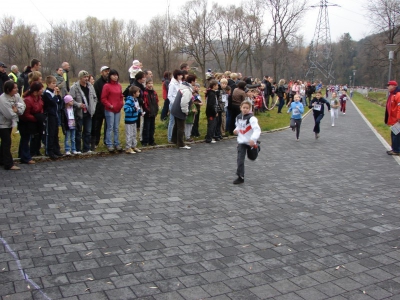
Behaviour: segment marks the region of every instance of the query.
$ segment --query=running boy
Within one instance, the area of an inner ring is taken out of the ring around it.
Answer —
[[[324,104],[326,104],[328,108],[329,113],[330,111],[330,104],[326,99],[322,98],[320,89],[315,94],[315,96],[311,102],[310,101],[309,106],[310,110],[312,107],[313,111],[313,114],[315,122],[315,125],[313,131],[315,134],[315,138],[317,139],[319,138],[320,128],[320,123],[322,119],[324,116]]]
[[[304,109],[303,105],[300,101],[301,97],[299,94],[295,94],[297,95],[294,95],[294,103],[293,101],[287,113],[292,112],[290,123],[290,127],[291,127],[293,131],[296,131],[296,140],[299,141],[300,128],[302,120],[302,115],[304,111]]]
[[[237,149],[237,171],[236,173],[238,177],[237,179],[233,181],[233,184],[240,184],[244,182],[244,160],[247,152],[247,154],[250,159],[255,160],[258,155],[252,156],[255,148],[255,153],[259,154],[257,149],[259,146],[257,143],[261,133],[257,118],[252,115],[251,111],[252,104],[250,100],[245,100],[240,104],[240,109],[241,113],[236,117],[236,127],[233,132],[238,136],[237,139],[238,144]]]

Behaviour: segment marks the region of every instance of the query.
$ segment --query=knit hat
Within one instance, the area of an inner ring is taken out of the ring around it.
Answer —
[[[135,66],[139,66],[140,64],[141,63],[137,60],[133,60],[132,65]]]
[[[86,76],[89,76],[89,73],[87,71],[83,70],[82,70],[78,73],[78,77],[79,79]]]
[[[66,104],[72,101],[73,101],[73,99],[71,95],[67,95],[64,97],[64,101]]]

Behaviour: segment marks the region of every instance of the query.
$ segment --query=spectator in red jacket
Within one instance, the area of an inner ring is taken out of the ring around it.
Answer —
[[[103,103],[105,110],[106,126],[106,143],[107,147],[110,152],[118,151],[122,151],[119,140],[119,127],[121,114],[120,112],[123,106],[123,99],[122,88],[118,81],[119,81],[119,76],[118,72],[114,69],[110,69],[108,77],[108,82],[104,85],[101,96],[101,102]],[[113,142],[111,136],[113,132]]]
[[[386,152],[388,153],[386,154],[400,156],[400,133],[396,132],[400,129],[400,89],[396,81],[388,81],[388,87],[389,95],[387,101],[385,115],[385,123],[393,128],[391,132],[392,150]]]

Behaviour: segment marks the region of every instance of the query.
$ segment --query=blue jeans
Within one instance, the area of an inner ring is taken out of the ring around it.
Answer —
[[[91,135],[92,121],[90,114],[86,113],[83,114],[83,119],[77,118],[76,119],[76,133],[75,135],[76,151],[82,152],[82,135],[83,137],[83,152],[86,152],[90,150]]]
[[[226,107],[223,109],[225,110],[226,122],[226,129],[225,129],[227,133],[229,132],[230,116],[230,112],[228,108]]]
[[[392,148],[393,152],[400,153],[400,133],[396,135],[392,132],[391,133]]]
[[[322,119],[324,116],[324,114],[314,114],[315,124],[313,131],[314,132],[318,134],[319,132],[320,134],[320,123]]]
[[[107,147],[111,147],[113,146],[118,147],[120,143],[119,142],[119,128],[121,113],[115,113],[105,110],[106,126],[107,124],[106,133],[106,143]],[[113,135],[114,142],[112,142],[111,138],[112,132],[114,136]]]
[[[30,145],[31,135],[29,134],[23,133],[25,134],[20,134],[19,152],[19,155],[21,163],[28,163],[32,158],[30,151]]]
[[[278,114],[279,113],[281,113],[281,111],[285,103],[285,101],[283,97],[279,97]]]
[[[66,153],[68,151],[76,151],[76,145],[75,140],[76,130],[74,129],[70,129],[65,131],[65,140],[64,144]],[[69,141],[71,141],[71,147],[69,142]]]
[[[172,134],[175,122],[175,120],[174,116],[170,113],[169,117],[168,132],[168,142],[171,142]]]

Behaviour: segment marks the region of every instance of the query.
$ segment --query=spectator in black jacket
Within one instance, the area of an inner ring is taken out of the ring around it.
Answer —
[[[28,75],[32,72],[35,71],[40,71],[41,67],[41,63],[37,58],[36,60],[35,58],[31,60],[30,64],[31,65],[27,67],[21,75],[24,81],[23,90],[24,93],[29,90],[30,86]]]
[[[206,99],[206,105],[207,127],[207,134],[205,139],[206,143],[214,143],[216,142],[213,138],[215,134],[217,124],[218,110],[218,98],[217,93],[219,86],[218,88],[218,83],[216,80],[212,80],[209,84],[209,89],[207,90]]]
[[[104,121],[104,128],[107,128],[106,123],[104,110],[104,106],[101,101],[97,101],[95,113],[92,118],[91,144],[91,151],[95,151],[99,144],[100,140],[102,126]],[[99,79],[98,78],[94,84],[94,87],[97,99],[101,99],[101,94],[104,86],[107,82],[107,80],[110,69],[108,66],[102,66],[100,69],[100,73],[101,75]],[[105,140],[105,136],[106,132],[104,129],[104,133],[103,142],[106,146]]]
[[[4,83],[10,79],[7,74],[5,69],[8,67],[2,62],[0,62],[0,95],[3,93],[3,89]]]

